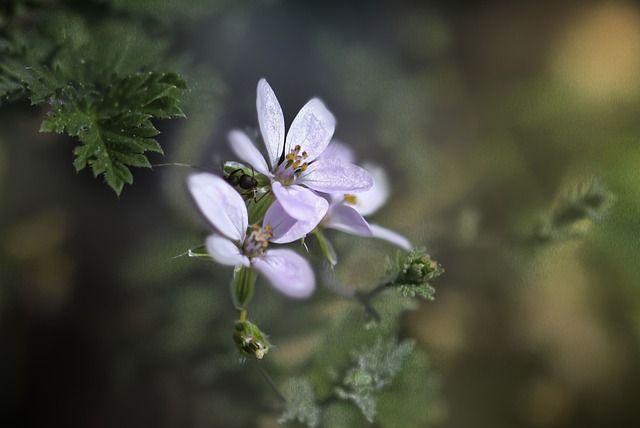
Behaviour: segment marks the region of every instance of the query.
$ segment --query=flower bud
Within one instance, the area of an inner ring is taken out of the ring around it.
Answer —
[[[410,284],[417,285],[427,283],[434,278],[440,275],[443,271],[441,267],[436,261],[432,260],[429,255],[420,250],[415,250],[408,253],[393,283],[398,284]]]
[[[240,320],[235,323],[233,334],[233,338],[241,353],[246,356],[254,356],[259,359],[263,358],[270,348],[270,344],[268,340],[268,336],[262,332],[260,330],[256,325],[246,320]]]

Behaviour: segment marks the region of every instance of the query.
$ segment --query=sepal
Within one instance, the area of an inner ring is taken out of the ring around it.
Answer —
[[[234,275],[231,284],[231,290],[235,306],[240,310],[245,309],[252,297],[257,276],[257,272],[253,269],[242,265],[235,266]]]

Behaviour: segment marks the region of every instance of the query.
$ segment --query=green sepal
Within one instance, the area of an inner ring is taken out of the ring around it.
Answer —
[[[188,256],[190,257],[202,259],[211,260],[211,257],[207,249],[206,245],[202,245],[192,248],[190,248],[187,252]]]
[[[240,310],[245,309],[253,295],[254,287],[257,277],[257,272],[253,269],[241,265],[235,267],[233,278],[231,284],[231,291],[235,306]]]
[[[338,257],[336,252],[333,246],[329,240],[325,236],[319,228],[314,229],[314,235],[315,235],[319,245],[321,251],[325,257],[332,267],[336,265],[338,261]]]
[[[246,320],[239,320],[234,324],[233,335],[233,339],[241,353],[245,356],[250,357],[254,356],[258,359],[262,359],[269,350],[271,345],[268,340],[268,336],[261,331],[254,323]]]
[[[275,200],[275,196],[272,194],[274,193],[269,190],[262,189],[256,193],[255,198],[249,199],[247,202],[247,206],[249,217],[249,224],[261,224],[268,209],[272,204]]]

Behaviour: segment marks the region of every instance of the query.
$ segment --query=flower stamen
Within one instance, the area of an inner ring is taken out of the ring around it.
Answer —
[[[251,232],[245,239],[243,246],[245,254],[249,257],[255,257],[263,254],[264,250],[267,248],[269,240],[273,237],[273,228],[269,225],[262,227],[256,224],[251,226]]]
[[[309,155],[306,151],[301,151],[301,145],[296,145],[291,151],[284,156],[284,161],[277,170],[276,175],[279,176],[282,181],[286,183],[292,180],[295,174],[305,171],[308,166],[308,162],[305,162]]]
[[[352,194],[345,194],[344,197],[345,202],[351,205],[356,205],[357,203],[357,196]]]

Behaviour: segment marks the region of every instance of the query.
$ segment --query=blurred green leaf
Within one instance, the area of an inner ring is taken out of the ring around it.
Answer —
[[[282,423],[296,420],[306,425],[311,428],[313,428],[319,425],[321,416],[321,410],[317,403],[311,385],[304,379],[293,378],[286,383],[283,389],[283,394],[286,399],[286,409],[277,422]]]

